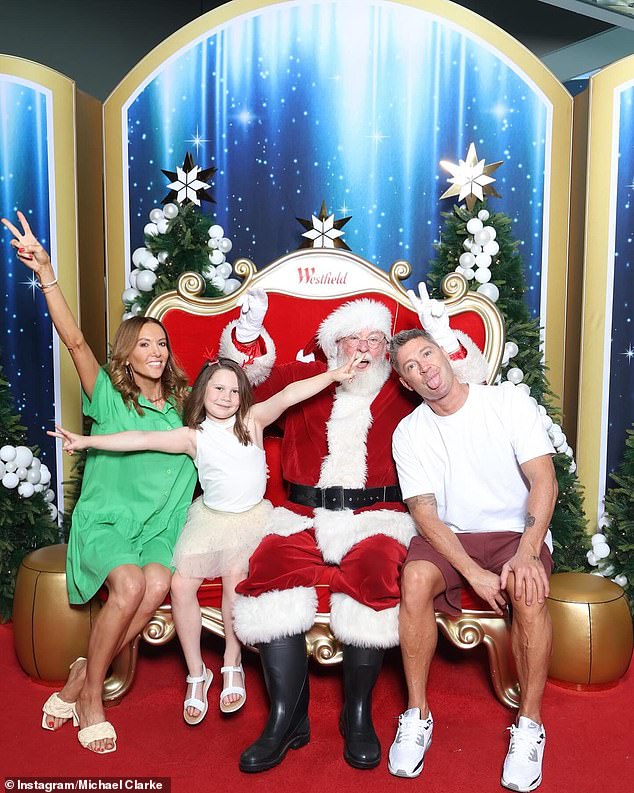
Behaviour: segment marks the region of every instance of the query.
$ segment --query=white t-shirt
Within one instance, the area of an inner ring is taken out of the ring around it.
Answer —
[[[425,402],[401,421],[394,433],[392,445],[403,499],[430,493],[436,497],[438,517],[454,532],[524,531],[529,488],[519,465],[542,455],[555,453],[537,408],[521,390],[510,386],[487,386],[470,384],[467,400],[457,412],[447,416],[437,416]],[[552,553],[552,538],[549,530],[545,540]]]
[[[238,513],[246,511],[259,503],[263,498],[266,486],[266,462],[264,450],[253,444],[242,445],[234,433],[230,422],[224,424],[206,418],[197,432],[197,453],[194,461],[198,471],[199,480],[203,490],[203,503],[209,508],[223,512]]]

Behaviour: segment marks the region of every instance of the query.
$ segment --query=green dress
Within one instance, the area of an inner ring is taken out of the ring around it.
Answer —
[[[196,480],[195,468],[190,456],[149,451],[121,453],[88,450],[81,493],[73,513],[68,549],[66,575],[70,603],[85,603],[96,593],[112,570],[123,564],[144,565],[154,561],[170,568],[174,546],[184,524]],[[173,404],[168,402],[159,410],[140,395],[139,402],[145,415],[140,416],[133,406],[127,406],[102,368],[98,374],[91,400],[83,394],[83,411],[95,421],[91,434],[103,434],[131,430],[167,430],[182,427],[181,417]]]

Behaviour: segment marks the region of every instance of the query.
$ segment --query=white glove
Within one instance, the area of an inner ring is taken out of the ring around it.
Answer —
[[[459,341],[450,327],[445,305],[436,299],[431,299],[428,294],[426,284],[421,281],[418,285],[419,296],[412,290],[407,290],[407,294],[415,311],[418,315],[423,329],[433,337],[437,344],[445,349],[447,353],[451,354],[457,351],[460,346]]]
[[[240,315],[236,328],[236,337],[239,342],[244,343],[249,343],[258,338],[261,334],[263,323],[268,307],[268,297],[264,289],[257,288],[248,290],[237,302],[241,309]]]

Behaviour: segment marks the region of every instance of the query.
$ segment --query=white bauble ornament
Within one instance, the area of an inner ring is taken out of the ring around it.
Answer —
[[[570,464],[568,469],[570,473],[575,473],[577,468],[576,463],[573,459]]]
[[[234,278],[228,278],[225,283],[225,286],[222,292],[227,295],[232,293],[236,291],[240,286],[240,281]]]
[[[613,580],[616,584],[622,587],[626,586],[628,582],[627,576],[623,575],[625,574],[621,574],[616,576]]]
[[[164,217],[170,220],[174,219],[179,213],[179,209],[177,204],[173,203],[168,203],[163,207],[163,211]]]
[[[477,218],[471,218],[467,223],[466,227],[468,232],[473,235],[482,230],[483,226],[483,222]]]
[[[34,486],[30,482],[26,481],[21,481],[18,487],[18,491],[19,495],[25,498],[29,498],[35,493]]]
[[[488,298],[493,302],[497,301],[499,297],[499,290],[497,286],[490,282],[486,282],[488,283],[483,283],[477,288],[477,292],[483,295]]]
[[[487,221],[489,219],[490,215],[490,213],[486,210],[484,209],[479,211],[477,216],[483,223]]]
[[[480,253],[475,256],[476,266],[483,268],[489,268],[491,264],[491,258],[488,254]]]
[[[33,457],[33,459],[30,466],[31,469],[35,469],[39,470],[40,469],[42,464],[38,457]]]
[[[597,565],[599,560],[598,559],[592,550],[589,550],[586,555],[587,557],[588,563],[593,566]]]
[[[130,311],[127,311],[122,314],[122,322],[123,322],[135,316],[135,314]]]
[[[483,247],[483,252],[493,257],[499,253],[499,244],[493,240],[489,240]]]
[[[459,258],[459,263],[461,267],[466,268],[471,268],[475,263],[475,259],[474,255],[470,252],[464,252]]]
[[[601,516],[598,521],[598,526],[600,529],[605,528],[609,528],[611,525],[611,519],[608,514],[604,512]]]
[[[599,563],[598,568],[601,573],[604,577],[608,577],[614,574],[616,569],[613,564],[606,560],[601,560]]]
[[[606,542],[606,538],[604,534],[601,533],[597,533],[591,537],[591,542],[593,546],[599,544],[605,543]]]
[[[12,460],[5,463],[5,471],[8,472],[14,472],[16,471],[18,466],[16,465],[15,460]]]
[[[144,263],[144,270],[148,271],[153,272],[158,268],[159,262],[157,258],[152,256],[145,259],[143,265]],[[137,278],[137,286],[138,284],[138,276]]]
[[[212,265],[211,264],[207,266],[203,269],[203,274],[206,279],[210,280],[215,276],[216,272],[216,268]]]
[[[474,244],[471,238],[466,238],[463,243],[463,248],[467,251],[471,251],[473,244]]]
[[[497,234],[495,228],[492,226],[488,226],[487,228],[489,232],[489,234],[490,240],[494,240],[496,238]]]
[[[11,445],[4,445],[0,450],[0,458],[3,462],[7,462],[11,461],[15,458],[16,454],[16,448]]]
[[[481,253],[482,253],[482,247],[478,245],[474,242],[471,247],[471,252],[476,256]]]
[[[518,346],[515,342],[506,342],[505,347],[505,353],[509,359],[515,357],[519,350]]]
[[[136,303],[131,307],[131,312],[133,316],[138,316],[143,313],[143,309],[141,305],[142,304]]]
[[[42,465],[40,469],[40,480],[39,484],[46,485],[50,482],[51,478],[50,472],[46,465]]]
[[[215,238],[210,238],[207,244],[209,248],[213,250],[218,249],[219,245],[219,239]]]
[[[155,208],[150,211],[149,216],[150,221],[158,226],[159,222],[164,220],[164,214],[162,209],[158,208]]]
[[[127,304],[133,303],[137,299],[141,296],[140,291],[136,288],[129,288],[124,290],[122,294],[122,301]]]
[[[27,468],[20,466],[21,467],[17,467],[15,472],[18,477],[20,481],[24,481],[26,479],[27,473]]]
[[[542,423],[545,429],[548,430],[553,424],[552,418],[545,413],[542,416]]]
[[[218,245],[219,250],[226,254],[231,251],[233,246],[231,240],[224,237],[219,240]]]
[[[211,238],[215,238],[219,240],[224,237],[224,231],[223,227],[217,224],[213,224],[208,231],[208,236]]]
[[[474,239],[476,243],[480,246],[484,247],[490,240],[490,236],[486,227],[474,234]]]
[[[157,258],[160,264],[164,264],[168,261],[169,257],[169,255],[167,251],[161,251],[157,253]]]
[[[216,249],[208,256],[212,264],[217,266],[225,262],[225,255],[220,250]]]
[[[144,234],[150,236],[157,236],[159,232],[158,231],[158,226],[154,223],[149,223],[144,226]]]
[[[522,370],[516,367],[508,369],[507,376],[507,380],[515,384],[519,384],[524,379],[524,374]]]
[[[491,270],[487,267],[479,267],[475,271],[475,280],[482,284],[490,281],[491,277]]]
[[[554,444],[558,449],[563,451],[563,450],[567,445],[567,439],[565,433],[561,432],[561,438],[557,432],[557,437],[558,443]]]
[[[17,487],[19,483],[19,479],[17,475],[13,472],[9,472],[4,475],[2,479],[2,483],[6,489],[13,489]]]
[[[24,446],[16,446],[16,454],[13,461],[15,462],[18,467],[23,467],[28,468],[33,460],[33,453],[28,447]]]
[[[45,491],[44,495],[44,499],[47,503],[51,503],[55,498],[55,494],[53,490],[49,488]]]
[[[232,269],[231,264],[225,261],[216,267],[216,273],[226,279],[231,275]]]
[[[1,461],[0,462],[0,479],[3,477],[6,472],[5,463]]]
[[[145,258],[152,255],[150,251],[146,247],[142,247],[135,250],[132,255],[132,263],[138,268],[142,267],[143,262]]]
[[[525,383],[519,383],[516,387],[520,390],[523,391],[528,397],[530,394],[530,387]]]
[[[564,453],[571,459],[574,457],[574,452],[572,448],[573,447],[568,446],[565,451]]]
[[[466,269],[459,265],[455,268],[454,272],[458,273],[464,277],[465,270]]]
[[[502,382],[501,383],[501,387],[511,388],[515,388],[516,387],[515,384],[510,381],[506,380]]]
[[[58,515],[58,511],[56,507],[52,504],[49,504],[49,509],[50,515],[52,520],[56,520],[56,519]]]
[[[534,397],[530,397],[530,400],[534,407],[537,407],[537,401]]]
[[[169,221],[165,218],[161,218],[156,224],[159,234],[164,234],[167,232],[169,225]]]
[[[34,491],[37,492],[42,492],[44,489],[44,485],[40,484],[42,483],[38,483],[34,485]]]
[[[211,280],[212,285],[216,288],[222,291],[225,287],[226,279],[220,275],[216,274]]]
[[[152,288],[157,279],[156,274],[150,270],[143,270],[137,277],[137,287],[140,291],[145,292],[149,292]]]
[[[551,440],[555,449],[559,448],[564,440],[564,433],[560,431],[553,433],[548,432],[551,436]]]
[[[137,276],[141,270],[137,269],[133,269],[130,273],[128,278],[129,282],[131,288],[136,289],[136,280]]]
[[[26,481],[31,483],[31,484],[35,485],[39,483],[41,478],[40,471],[42,469],[36,469],[32,467],[27,471]]]
[[[609,556],[610,552],[610,546],[606,543],[599,543],[595,545],[594,544],[592,550],[595,556],[599,559],[605,559]]]
[[[468,268],[464,269],[464,277],[468,280],[472,280],[475,276],[475,270],[472,268]]]

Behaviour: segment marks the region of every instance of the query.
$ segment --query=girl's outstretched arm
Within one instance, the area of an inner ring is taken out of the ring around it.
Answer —
[[[332,383],[352,380],[363,357],[357,353],[344,365],[335,369],[331,369],[312,377],[301,380],[290,384],[264,402],[253,405],[250,412],[254,420],[263,428],[274,422],[286,409],[317,394]]]
[[[196,453],[196,430],[186,427],[163,431],[126,431],[110,434],[100,434],[88,436],[78,435],[67,430],[56,424],[56,431],[47,431],[48,435],[62,439],[64,451],[71,455],[76,451],[91,448],[107,451],[120,452],[127,452],[149,450],[178,454],[185,453],[194,458]]]

